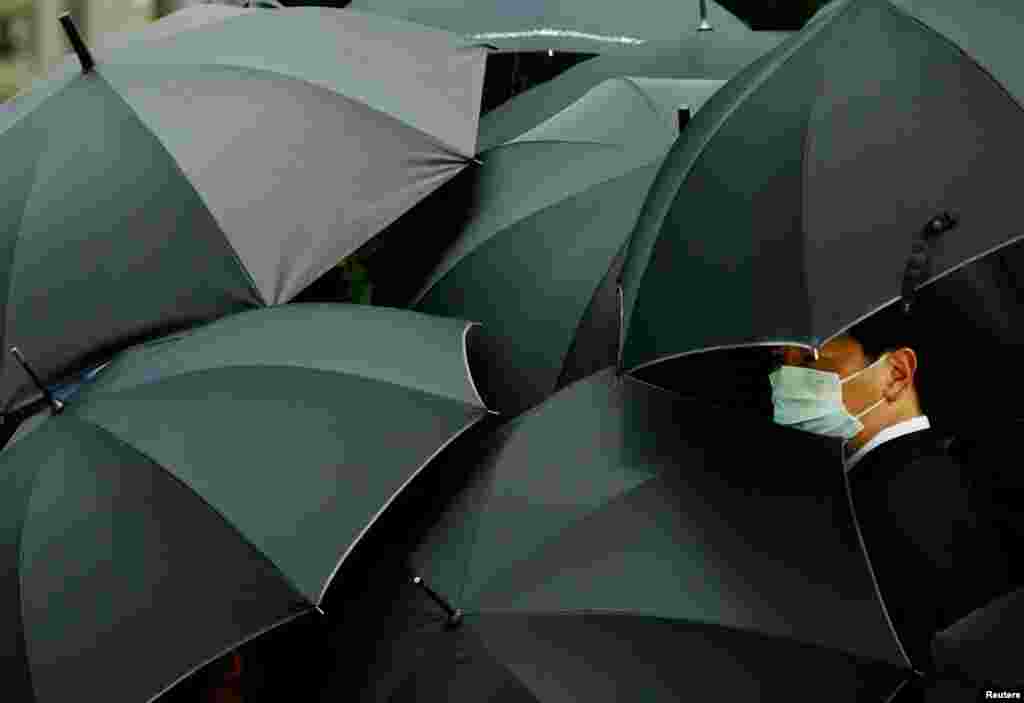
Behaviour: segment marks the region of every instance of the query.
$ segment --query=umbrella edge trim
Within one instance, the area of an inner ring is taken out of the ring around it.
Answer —
[[[214,655],[180,676],[167,686],[148,699],[146,703],[153,703],[172,690],[178,685],[211,663],[243,645],[306,614],[315,610],[315,606],[311,606],[297,613],[291,614],[247,636],[220,650]]]
[[[351,542],[342,554],[331,572],[328,576],[315,603],[315,607],[321,607],[325,596],[334,579],[345,562],[354,550],[362,541],[370,530],[393,503],[418,476],[432,463],[435,458],[459,437],[476,425],[485,417],[487,413],[482,413],[456,432],[438,447],[394,492]]]

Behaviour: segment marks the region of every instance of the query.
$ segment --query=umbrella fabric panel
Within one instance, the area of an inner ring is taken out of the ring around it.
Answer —
[[[299,304],[270,307],[224,318],[204,326],[154,341],[124,352],[77,395],[83,402],[177,375],[233,367],[281,366],[349,375],[404,387],[483,410],[467,361],[466,348],[471,342],[470,323],[453,319],[440,319],[412,311],[337,304]],[[419,349],[415,362],[410,363],[409,348]]]
[[[423,132],[349,97],[315,85],[264,71],[229,67],[124,65],[105,66],[102,74],[171,153],[208,208],[258,286],[263,300],[271,304],[285,302],[466,166],[466,160]],[[327,113],[337,114],[334,121],[314,118]]]
[[[427,4],[405,0],[353,0],[349,6],[384,15],[399,17],[479,38],[503,49],[514,50],[536,50],[553,49],[603,52],[625,44],[633,44],[655,39],[674,40],[681,28],[696,28],[699,18],[697,4],[649,0],[628,6],[615,3],[587,3],[571,0],[521,0],[515,4],[494,0],[471,2],[463,0],[434,0]],[[745,24],[717,3],[708,1],[708,18],[719,31],[749,31]]]
[[[318,602],[341,559],[393,498],[438,450],[484,415],[480,409],[396,385],[363,378],[297,368],[254,366],[194,372],[135,386],[70,406],[68,411],[98,425],[158,463],[212,505],[282,570],[310,601]],[[282,408],[282,398],[295,398]]]
[[[961,213],[961,226],[943,237],[936,249],[935,272],[941,273],[1018,235],[1010,175],[1021,154],[1015,148],[1022,112],[983,72],[943,39],[879,0],[849,3],[806,29],[800,36],[715,95],[690,126],[704,137],[676,147],[669,157],[639,223],[625,271],[627,338],[624,353],[626,367],[706,347],[790,340],[816,344],[898,297],[913,237],[929,219],[945,209]],[[701,282],[730,281],[714,317],[695,305],[683,310],[700,324],[665,326],[666,315],[678,320],[678,287],[679,278]]]
[[[1024,7],[1014,0],[984,0],[984,2],[962,3],[957,0],[894,0],[894,4],[926,24],[958,46],[988,71],[1019,101],[1024,100],[1024,72],[1019,59],[1020,28],[1024,22]]]
[[[290,617],[308,605],[269,561],[198,497],[155,464],[104,431],[64,415],[44,426],[33,440],[20,443],[6,455],[3,496],[10,504],[4,512],[5,589],[16,590],[6,602],[15,614],[4,638],[25,639],[22,656],[4,656],[4,681],[25,682],[23,667],[27,667],[32,692],[17,700],[60,701],[99,694],[111,701],[145,701],[202,663],[257,632]],[[154,608],[157,602],[171,607]]]
[[[649,701],[712,700],[720,696],[730,700],[770,701],[789,700],[820,700],[824,690],[830,700],[855,702],[885,699],[899,684],[904,674],[890,665],[752,632],[628,615],[596,613],[534,616],[484,615],[473,618],[472,627],[480,632],[486,651],[512,671],[540,701],[619,701],[637,696]]]
[[[617,380],[610,369],[568,387],[499,432],[495,451],[481,460],[471,509],[455,512],[434,531],[412,563],[441,594],[460,594],[454,606],[473,611],[560,612],[567,610],[609,610],[715,624],[784,637],[902,665],[904,661],[887,624],[859,546],[849,512],[838,458],[798,433],[707,408],[636,382]],[[451,533],[475,535],[460,562],[444,544]],[[766,463],[786,470],[762,471]]]
[[[12,159],[0,166],[5,171],[14,170],[13,191],[24,189],[25,148],[37,148],[35,164],[29,167],[34,179],[20,209],[22,222],[4,230],[9,253],[4,344],[19,345],[43,379],[60,374],[81,359],[83,351],[106,347],[111,339],[136,337],[170,327],[194,324],[224,313],[254,307],[262,302],[218,225],[165,150],[100,75],[71,80],[58,97],[39,106],[4,133],[4,143],[11,145]],[[31,383],[21,368],[9,360],[4,363],[3,389],[8,398]],[[75,104],[74,129],[69,128],[67,108]],[[59,295],[52,294],[45,281],[60,281]],[[94,324],[99,314],[105,319],[102,327]],[[111,233],[134,233],[129,238]]]
[[[516,414],[541,400],[554,389],[568,351],[589,301],[630,231],[657,168],[655,163],[589,188],[508,227],[466,255],[436,283],[416,306],[419,310],[439,315],[453,315],[482,321],[482,334],[490,339],[488,364],[503,370],[495,380],[496,406],[503,412]],[[523,287],[524,280],[535,283]]]
[[[404,586],[393,602],[374,604],[383,611],[375,631],[380,635],[367,662],[368,673],[358,701],[497,700],[514,702],[599,700],[616,701],[639,695],[643,700],[708,700],[716,697],[760,701],[820,699],[823,691],[840,701],[882,701],[895,690],[905,676],[899,669],[877,662],[753,632],[618,613],[499,614],[491,613],[468,615],[457,629],[446,629],[442,612],[412,586]],[[332,677],[334,696],[354,693],[339,677]],[[347,633],[340,628],[334,638],[340,642]]]
[[[468,159],[476,153],[476,133],[487,50],[449,33],[391,18],[349,10],[315,7],[277,9],[272,11],[253,10],[162,39],[125,42],[122,46],[95,54],[102,73],[103,63],[123,65],[216,66],[254,69],[318,86],[370,106],[424,133],[435,136],[448,150]],[[302,37],[301,41],[282,41],[288,37]]]
[[[626,48],[582,62],[550,81],[545,82],[514,98],[481,118],[479,140],[481,150],[489,149],[514,139],[565,108],[603,81],[624,76],[641,76],[650,78],[727,80],[753,61],[780,44],[780,35],[758,32],[729,33],[716,30],[712,32],[693,32],[673,41],[655,42],[637,47]]]
[[[678,135],[677,108],[687,104],[694,113],[722,85],[724,81],[655,79],[626,77],[605,81],[596,86],[580,99],[536,127],[515,138],[512,143],[550,140],[618,144],[659,157],[663,155]]]

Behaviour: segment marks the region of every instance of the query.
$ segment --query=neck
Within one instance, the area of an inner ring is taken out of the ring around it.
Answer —
[[[895,425],[922,415],[919,405],[915,404],[908,404],[904,407],[889,407],[887,412],[872,423],[865,422],[865,429],[853,438],[847,444],[849,451],[853,452],[861,448],[882,431]]]

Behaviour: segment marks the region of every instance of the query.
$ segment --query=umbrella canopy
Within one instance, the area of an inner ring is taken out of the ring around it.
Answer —
[[[95,52],[96,69],[83,75],[71,58],[51,77],[0,113],[0,182],[0,240],[4,253],[0,270],[5,285],[3,347],[19,345],[44,382],[102,359],[94,358],[166,331],[252,307],[286,301],[463,168],[474,154],[486,51],[445,32],[351,11],[316,8],[258,9],[198,5],[148,26],[134,38],[118,38]],[[28,376],[4,355],[0,399],[6,402],[28,385]]]
[[[411,585],[396,605],[353,603],[351,608],[370,615],[378,642],[362,700],[616,701],[640,694],[643,700],[818,700],[825,689],[831,701],[881,701],[901,683],[906,667],[861,553],[845,490],[840,460],[822,441],[734,413],[709,412],[702,406],[628,378],[617,379],[610,368],[570,386],[483,441],[465,484],[410,558],[411,571],[450,606],[463,610],[461,625],[447,629],[445,612]]]
[[[487,414],[469,374],[467,337],[472,323],[432,318],[413,312],[363,306],[289,305],[240,314],[123,353],[80,390],[60,416],[34,421],[0,455],[0,588],[4,605],[0,641],[0,671],[11,700],[45,702],[87,697],[115,701],[146,701],[221,653],[318,605],[341,562],[400,491],[443,447]]]
[[[675,40],[682,31],[696,30],[700,20],[699,0],[641,0],[633,5],[610,2],[587,2],[583,0],[521,0],[514,2],[499,0],[430,0],[353,0],[347,6],[441,28],[485,41],[503,50],[552,50],[602,53],[610,48],[641,44],[650,40]],[[713,0],[707,0],[708,19],[714,28],[724,31],[749,30],[743,22]]]
[[[961,48],[983,67],[1019,101],[1024,101],[1024,71],[1019,60],[1020,27],[1024,22],[1024,6],[1015,0],[987,0],[983,2],[965,3],[958,0],[893,0],[894,4],[923,22]],[[842,2],[835,0],[820,10],[808,23],[813,22],[831,13]]]
[[[621,265],[623,249],[659,165],[679,133],[677,109],[685,105],[695,112],[723,82],[622,78],[603,82],[550,120],[512,141],[483,154],[468,221],[413,303],[420,312],[481,321],[488,361],[485,371],[496,408],[513,415],[539,402],[557,388],[615,362],[619,330],[615,282]]]
[[[1013,242],[1021,234],[1013,176],[1024,153],[1019,137],[1024,121],[1022,107],[955,45],[885,0],[846,0],[730,81],[713,97],[690,125],[693,135],[670,151],[641,215],[623,271],[625,335],[623,362],[627,370],[701,350],[761,344],[788,344],[815,347],[901,297],[910,283],[925,285],[971,260]],[[960,218],[951,222],[937,217],[948,211]]]
[[[672,40],[620,48],[613,52],[587,60],[571,68],[555,78],[518,95],[481,118],[479,140],[481,149],[489,149],[517,137],[565,108],[604,80],[625,76],[640,76],[671,79],[704,79],[725,80],[779,44],[784,35],[780,33],[755,32],[726,25],[709,32],[699,32],[691,27],[677,34]]]
[[[1024,588],[1012,592],[973,612],[936,635],[933,646],[936,663],[941,669],[963,676],[978,682],[1006,686],[1024,686],[1024,673],[1021,669],[1019,648],[1014,642],[1024,621]]]

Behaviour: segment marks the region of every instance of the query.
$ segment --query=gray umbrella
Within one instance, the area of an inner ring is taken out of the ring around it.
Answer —
[[[94,52],[95,67],[84,73],[72,56],[52,76],[0,113],[0,247],[5,252],[0,271],[5,286],[3,348],[18,345],[46,383],[144,337],[252,307],[285,302],[470,163],[476,149],[477,124],[486,51],[448,33],[389,18],[330,8],[247,9],[207,5],[185,9],[130,35],[115,37]],[[0,401],[6,402],[30,385],[28,377],[5,353],[0,380]]]

